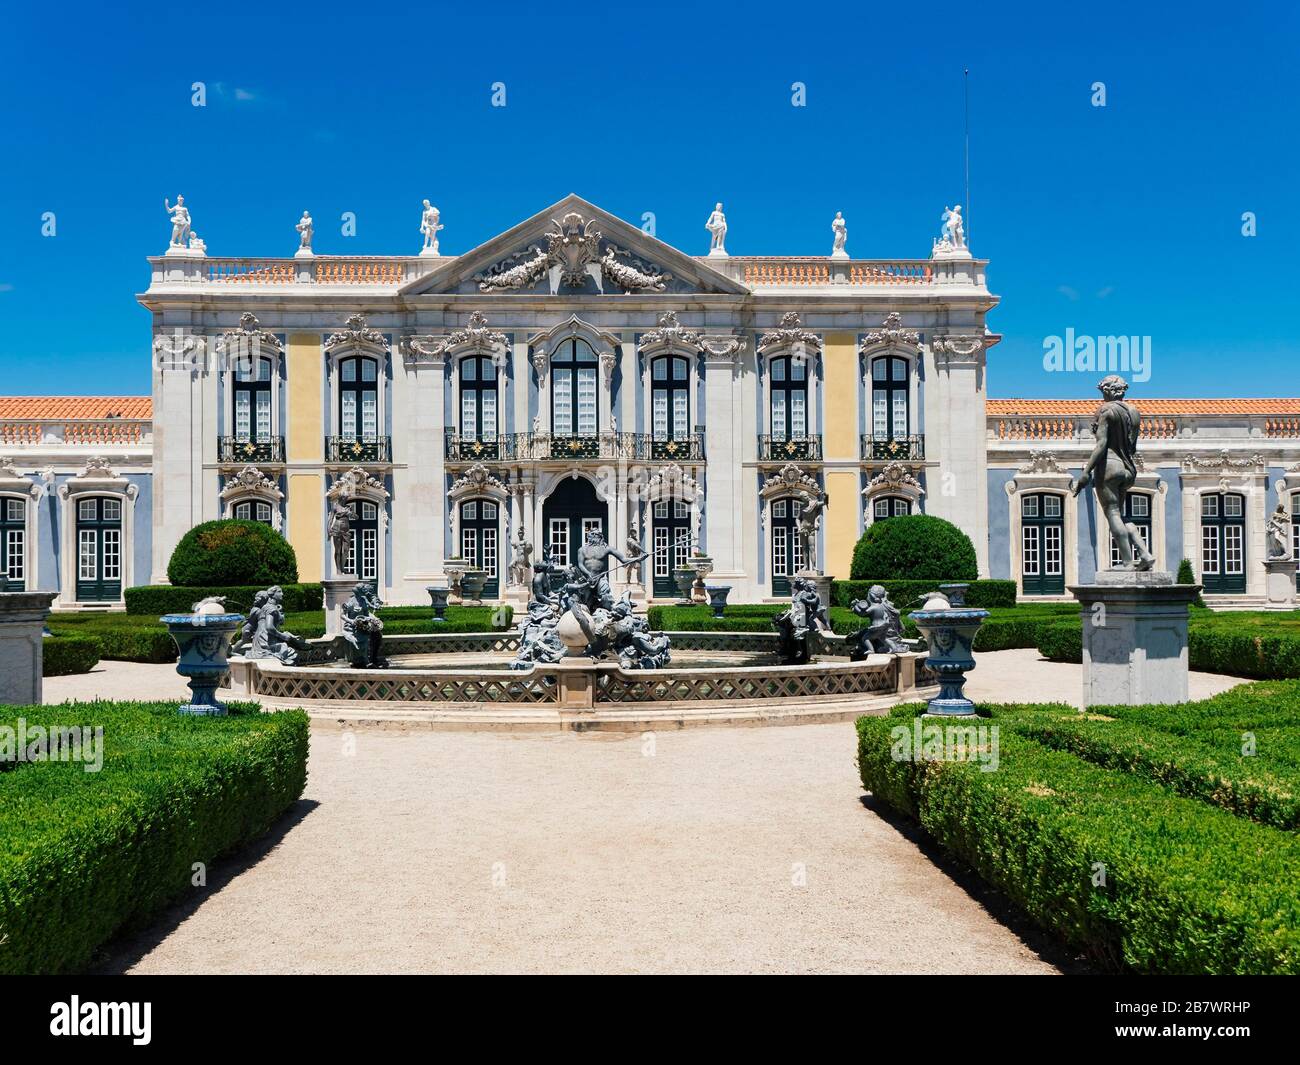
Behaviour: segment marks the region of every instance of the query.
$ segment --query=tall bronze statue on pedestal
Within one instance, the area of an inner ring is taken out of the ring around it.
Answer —
[[[1076,497],[1090,482],[1108,524],[1121,561],[1117,569],[1139,571],[1151,570],[1156,560],[1144,543],[1135,525],[1123,521],[1123,504],[1137,477],[1136,458],[1141,416],[1134,405],[1123,400],[1129,384],[1119,375],[1109,375],[1097,385],[1104,398],[1092,427],[1096,440],[1094,448],[1086,462],[1082,475],[1071,489]]]

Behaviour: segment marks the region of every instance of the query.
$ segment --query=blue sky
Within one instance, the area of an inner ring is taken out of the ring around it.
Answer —
[[[962,200],[962,67],[971,69],[972,142],[971,243],[1002,302],[989,324],[1006,338],[990,355],[990,396],[1094,396],[1096,373],[1046,373],[1043,338],[1062,334],[1151,336],[1152,374],[1133,396],[1298,395],[1296,313],[1300,19],[1291,5],[987,4],[574,5],[340,6],[276,13],[270,4],[215,5],[62,6],[17,14],[0,43],[0,89],[8,160],[0,170],[0,392],[139,394],[149,391],[149,320],[133,297],[148,286],[147,255],[163,252],[169,231],[162,199],[183,193],[212,255],[291,255],[295,221],[311,209],[318,253],[397,254],[418,251],[419,201],[428,196],[442,210],[444,252],[469,249],[572,191],[633,222],[654,211],[658,237],[695,255],[708,250],[703,223],[715,199],[725,201],[733,254],[826,254],[834,211],[844,211],[855,257],[927,256],[944,205]],[[356,212],[357,236],[340,236],[342,212]],[[493,82],[506,83],[507,107],[490,107]],[[790,106],[794,81],[807,85],[807,107]],[[207,84],[207,107],[191,106],[193,82]],[[54,212],[57,235],[41,236],[43,213]],[[1246,211],[1256,214],[1257,236],[1241,235]],[[1091,104],[1096,81],[1105,83],[1106,107]]]

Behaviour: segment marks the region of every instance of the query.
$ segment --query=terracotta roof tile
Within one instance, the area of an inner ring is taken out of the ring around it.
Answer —
[[[1246,416],[1253,415],[1300,414],[1300,398],[1145,399],[1132,400],[1141,412],[1156,415],[1229,415]],[[1101,399],[986,399],[986,414],[996,416],[1067,416],[1088,415],[1095,412]]]
[[[0,419],[69,420],[100,420],[113,416],[129,419],[150,419],[152,415],[152,401],[150,397],[131,396],[125,397],[84,397],[72,396],[26,397],[0,396]]]

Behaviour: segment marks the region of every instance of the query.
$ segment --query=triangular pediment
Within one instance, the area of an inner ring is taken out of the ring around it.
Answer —
[[[559,202],[405,286],[403,296],[452,293],[562,295],[645,293],[714,293],[742,295],[748,292],[747,287],[572,193]]]

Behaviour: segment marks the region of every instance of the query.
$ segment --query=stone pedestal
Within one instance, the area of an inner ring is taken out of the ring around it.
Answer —
[[[583,657],[563,661],[547,668],[555,672],[557,684],[557,702],[562,710],[575,711],[593,711],[594,704],[596,668],[593,660]]]
[[[324,607],[326,636],[342,635],[342,608],[360,581],[356,575],[323,579],[322,583],[324,591]]]
[[[16,592],[0,594],[0,705],[39,705],[42,701],[43,638],[42,634],[51,603],[58,592]]]
[[[1266,573],[1266,609],[1273,610],[1290,611],[1296,609],[1296,584],[1297,560],[1268,560],[1263,563]]]
[[[1176,584],[1171,573],[1109,570],[1099,573],[1095,584],[1071,587],[1069,591],[1081,602],[1084,706],[1103,705],[1174,704],[1188,701],[1188,608],[1201,586]]]

